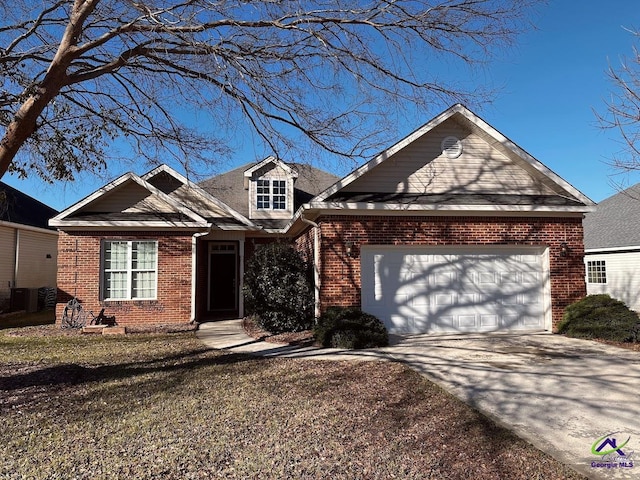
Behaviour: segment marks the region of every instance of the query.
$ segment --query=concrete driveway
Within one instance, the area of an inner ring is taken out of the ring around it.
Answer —
[[[438,336],[423,335],[392,337],[393,346],[384,350],[396,359],[402,361],[466,402],[487,414],[536,446],[591,478],[604,479],[640,478],[640,354],[590,341],[584,341],[546,333],[513,335],[506,334]],[[591,453],[592,446],[601,452],[614,451],[605,457]]]
[[[537,447],[589,477],[596,479],[640,479],[640,353],[609,346],[595,342],[568,338],[547,333],[531,334],[472,334],[441,336],[427,335],[391,336],[391,346],[381,349],[352,351],[276,345],[247,337],[239,320],[201,324],[198,335],[203,342],[213,348],[262,356],[325,360],[393,360],[403,362],[456,396],[494,419]],[[601,452],[613,451],[605,456],[592,453],[592,448]]]

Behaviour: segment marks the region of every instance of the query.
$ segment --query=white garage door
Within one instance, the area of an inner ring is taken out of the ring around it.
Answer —
[[[460,248],[424,248],[393,246],[363,246],[361,256],[362,310],[381,318],[391,333],[472,332],[539,330],[548,329],[550,325],[548,283],[548,260],[544,248],[517,249],[480,247]]]

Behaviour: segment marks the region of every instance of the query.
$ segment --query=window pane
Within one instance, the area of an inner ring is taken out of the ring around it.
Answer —
[[[606,276],[606,266],[605,261],[587,261],[587,279],[588,283],[600,283],[602,284],[607,283]]]
[[[276,195],[285,195],[286,193],[286,181],[282,180],[274,180],[273,183],[273,194]]]
[[[121,270],[127,268],[127,242],[105,242],[105,253],[104,255],[105,269],[110,270]]]
[[[283,210],[286,209],[286,181],[282,180],[273,180],[273,209]]]
[[[132,242],[132,269],[136,270],[143,269],[149,270],[156,268],[156,256],[157,246],[155,242]]]
[[[155,272],[132,272],[132,298],[154,298],[156,295],[155,276]]]
[[[257,193],[260,194],[269,194],[270,192],[270,187],[269,180],[257,180]]]
[[[114,299],[120,299],[127,298],[127,272],[105,272],[105,298]]]
[[[268,209],[270,205],[269,199],[269,195],[258,195],[257,198],[257,208],[260,209]]]
[[[273,199],[273,209],[282,209],[282,210],[286,209],[286,203],[285,196],[283,195],[274,196]]]

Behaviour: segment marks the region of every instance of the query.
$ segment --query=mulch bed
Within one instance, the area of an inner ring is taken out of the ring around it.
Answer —
[[[299,332],[291,332],[279,334],[273,334],[261,328],[252,317],[245,317],[242,322],[242,325],[245,331],[250,337],[268,342],[277,344],[300,345],[312,345],[314,342],[313,330],[307,330]]]

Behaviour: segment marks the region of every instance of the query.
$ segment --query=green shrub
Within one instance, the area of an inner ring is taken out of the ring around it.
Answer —
[[[274,334],[306,330],[313,327],[313,288],[310,280],[309,269],[298,252],[289,245],[281,243],[272,243],[259,247],[248,263],[245,274],[243,291],[245,303],[248,313],[256,315],[260,327]]]
[[[637,327],[639,320],[638,314],[629,309],[623,302],[612,298],[608,294],[589,295],[566,308],[561,322],[558,327],[558,331],[571,337],[586,338],[595,338],[613,341],[624,342],[635,340]]]
[[[374,316],[363,312],[358,308],[336,307],[330,307],[320,318],[314,330],[314,335],[317,341],[326,347],[353,349],[382,347],[388,345],[388,334],[386,328],[382,322]]]

